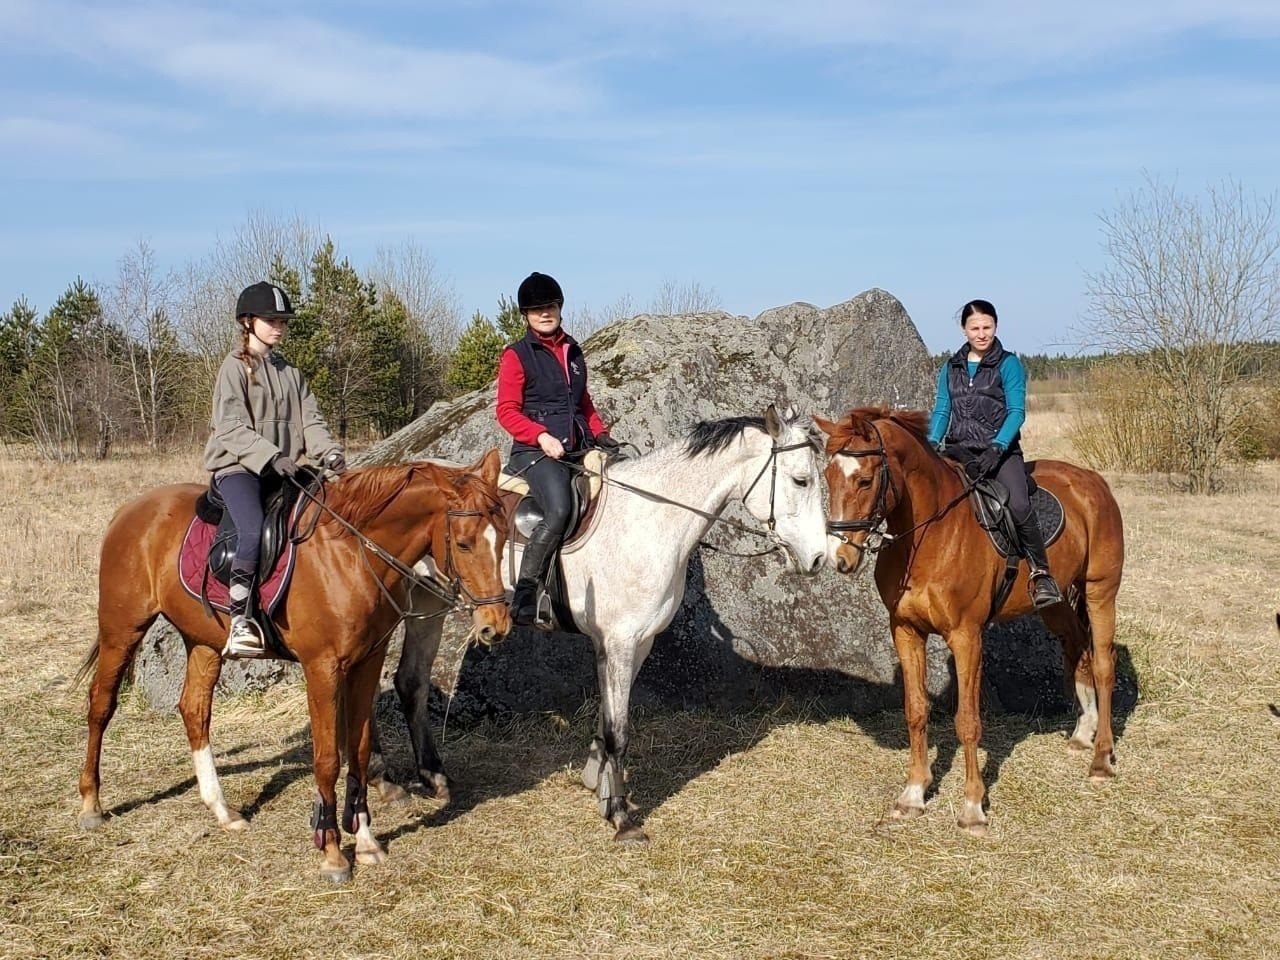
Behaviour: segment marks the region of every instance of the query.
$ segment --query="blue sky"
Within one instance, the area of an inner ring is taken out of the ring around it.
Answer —
[[[254,210],[307,217],[328,231],[357,265],[370,263],[376,248],[414,238],[430,252],[468,310],[487,310],[533,268],[556,275],[572,303],[603,307],[627,294],[640,306],[665,281],[695,281],[718,292],[727,310],[747,314],[798,299],[826,306],[878,285],[902,299],[932,349],[952,346],[958,305],[976,295],[997,303],[1005,343],[1020,350],[1066,348],[1085,303],[1083,273],[1101,265],[1097,216],[1150,174],[1194,192],[1227,176],[1264,195],[1280,188],[1280,4],[1270,0],[1083,2],[1056,5],[979,0],[965,4],[807,0],[602,0],[598,2],[230,2],[185,4],[0,0],[0,305],[22,294],[43,310],[75,276],[109,280],[118,259],[143,238],[167,267],[200,257]]]

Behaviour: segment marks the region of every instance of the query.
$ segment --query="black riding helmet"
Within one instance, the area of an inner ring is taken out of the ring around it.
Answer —
[[[256,316],[265,319],[293,318],[294,312],[290,301],[284,290],[276,285],[263,281],[245,288],[238,297],[236,307],[236,320],[248,316]]]
[[[548,275],[535,271],[522,281],[517,291],[517,304],[519,310],[523,311],[552,304],[563,306],[564,296],[561,287],[555,279]]]

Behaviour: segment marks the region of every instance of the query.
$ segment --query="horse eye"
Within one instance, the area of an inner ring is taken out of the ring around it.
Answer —
[[[458,549],[464,552],[470,552],[472,549],[472,543],[468,540],[458,540],[457,543]]]
[[[808,477],[793,477],[793,483],[798,487],[804,488],[808,486],[809,482]]]
[[[871,478],[867,477],[859,477],[856,482],[856,486],[860,488],[865,488],[869,486],[871,482]]]

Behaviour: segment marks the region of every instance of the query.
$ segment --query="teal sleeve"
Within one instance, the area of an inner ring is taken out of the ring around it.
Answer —
[[[941,368],[938,377],[937,392],[928,435],[929,443],[935,445],[942,441],[946,433],[951,414],[951,402],[949,394],[948,377],[948,365],[944,363]]]
[[[1018,434],[1026,419],[1026,377],[1024,368],[1018,358],[1012,354],[1006,354],[1000,365],[1001,378],[1003,386],[1007,413],[1003,424],[994,439],[992,444],[1006,450]]]

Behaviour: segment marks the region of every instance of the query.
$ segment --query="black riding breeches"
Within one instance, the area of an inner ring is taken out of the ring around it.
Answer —
[[[995,476],[1009,491],[1009,508],[1015,522],[1022,523],[1029,515],[1031,510],[1028,485],[1023,457],[1018,451],[1008,455],[1000,464]]]
[[[569,467],[564,463],[543,455],[540,451],[520,451],[512,453],[507,472],[523,476],[530,485],[531,493],[543,514],[543,526],[558,539],[562,539],[569,525],[573,508],[572,473]]]

